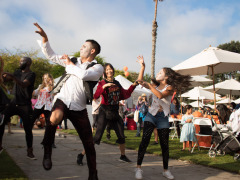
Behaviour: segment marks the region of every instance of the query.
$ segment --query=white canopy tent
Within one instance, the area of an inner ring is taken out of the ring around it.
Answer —
[[[136,105],[139,95],[140,97],[143,93],[146,94],[148,97],[151,93],[151,91],[145,88],[140,85],[138,85],[135,89],[132,94],[134,104]],[[128,89],[133,83],[121,75],[119,75],[114,78],[118,81],[119,81],[119,82],[124,89]]]
[[[229,51],[222,50],[218,48],[214,47],[208,47],[210,48],[205,49],[201,52],[197,54],[177,65],[172,68],[174,70],[181,74],[198,75],[211,75],[213,76],[215,74],[233,71],[236,71],[240,69],[240,54],[231,52]],[[215,94],[215,84],[213,80],[213,91]],[[214,99],[214,104],[216,108],[216,99]]]

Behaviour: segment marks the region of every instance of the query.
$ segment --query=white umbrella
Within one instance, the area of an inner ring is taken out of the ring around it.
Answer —
[[[228,98],[221,100],[215,103],[218,104],[228,104],[234,101],[232,100],[231,100]]]
[[[202,99],[212,99],[213,101],[214,97],[214,93],[204,90],[202,87],[194,87],[194,88],[187,92],[183,94],[182,93],[182,97],[188,97],[188,98],[193,100]],[[221,99],[220,95],[217,95],[217,99]]]
[[[201,76],[191,76],[191,82],[192,80],[191,84],[193,87],[207,85],[213,82],[212,81],[212,80],[209,79]]]
[[[238,104],[240,103],[240,98],[234,101],[237,105]]]
[[[210,47],[188,59],[174,67],[172,69],[182,74],[197,75],[210,75],[214,76],[214,74],[223,73],[225,72],[236,71],[240,69],[240,54],[227,51],[214,47]],[[213,81],[213,90],[215,94],[215,92],[214,79]],[[216,99],[214,99],[214,105],[216,108]]]
[[[230,99],[231,99],[231,95],[240,95],[240,82],[238,82],[238,81],[234,79],[229,79],[231,80],[226,80],[222,82],[215,84],[215,91],[219,94],[225,95],[228,94],[230,95]],[[208,91],[213,92],[213,87],[212,85],[210,86],[203,88]]]
[[[204,105],[204,104],[198,101],[195,101],[189,104],[193,107],[200,107],[198,106],[203,107]]]

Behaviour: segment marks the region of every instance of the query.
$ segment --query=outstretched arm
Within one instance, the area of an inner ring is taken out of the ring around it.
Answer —
[[[48,38],[45,32],[38,24],[39,23],[34,23],[34,24],[38,29],[38,31],[34,31],[37,33],[41,35],[43,39],[43,45],[44,46],[40,45],[43,53],[47,59],[51,60],[53,62],[65,67],[66,65],[64,63],[63,59],[61,59],[62,57],[62,55],[57,55],[52,49],[49,43]]]

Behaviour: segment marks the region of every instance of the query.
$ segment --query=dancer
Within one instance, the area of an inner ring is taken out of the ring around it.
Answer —
[[[51,112],[52,106],[53,95],[51,94],[50,93],[50,92],[53,88],[53,78],[51,74],[48,73],[44,74],[42,78],[42,82],[36,90],[34,90],[33,95],[38,97],[37,100],[37,101],[34,107],[32,119],[34,123],[38,117],[42,114],[44,114],[45,120],[48,125],[50,120],[49,120]],[[53,148],[56,148],[55,143],[52,144]]]
[[[137,165],[135,177],[137,179],[142,179],[142,171],[141,167],[145,152],[147,148],[150,141],[151,135],[155,127],[157,128],[161,147],[162,151],[163,163],[164,170],[162,175],[169,179],[174,179],[174,177],[168,169],[169,151],[169,122],[168,117],[170,110],[171,99],[174,91],[179,91],[183,92],[190,84],[190,76],[183,76],[177,73],[170,68],[164,68],[157,74],[156,79],[160,84],[158,87],[154,88],[149,82],[139,81],[140,84],[152,91],[153,95],[153,100],[145,119],[144,124],[142,140],[139,147],[138,154]]]
[[[122,100],[129,98],[131,94],[137,85],[138,85],[136,81],[130,86],[128,90],[123,89],[119,82],[114,79],[114,69],[112,65],[108,63],[106,63],[104,67],[104,77],[106,77],[104,80],[100,81],[95,94],[94,95],[95,99],[99,98],[100,94],[102,97],[101,106],[99,110],[99,115],[96,134],[95,133],[94,140],[95,144],[99,145],[103,134],[106,127],[107,123],[110,123],[111,126],[115,131],[118,138],[117,143],[119,143],[120,152],[121,152],[120,160],[123,161],[128,162],[132,162],[126,157],[125,152],[125,138],[124,134],[123,121],[118,112],[119,106],[119,101]],[[140,80],[144,79],[143,78],[143,74],[145,67],[144,61],[142,56],[141,58],[139,55],[137,62],[141,65],[141,69],[138,78]]]
[[[60,56],[54,53],[48,41],[48,37],[42,28],[36,23],[33,24],[39,29],[35,32],[38,33],[43,37],[43,46],[42,48],[43,52],[48,59],[67,68],[65,69],[69,76],[62,81],[63,83],[56,88],[61,90],[56,94],[54,98],[54,103],[51,114],[50,119],[50,123],[46,127],[44,138],[42,144],[44,145],[44,149],[43,166],[45,170],[50,170],[52,167],[51,154],[52,156],[52,143],[53,143],[57,126],[64,118],[68,118],[70,120],[77,131],[85,149],[86,153],[89,171],[89,180],[98,179],[97,175],[96,162],[96,154],[95,149],[93,144],[93,140],[91,126],[88,118],[88,114],[86,108],[86,101],[87,101],[85,93],[84,81],[98,81],[103,73],[103,67],[99,64],[95,64],[98,62],[94,59],[100,52],[101,48],[99,44],[94,40],[88,40],[84,43],[80,49],[80,58],[76,58],[75,64],[71,61],[67,55]]]
[[[20,64],[19,69],[17,69],[14,73],[14,74],[7,73],[3,73],[3,80],[6,81],[14,81],[14,85],[13,90],[14,98],[4,111],[3,113],[5,116],[3,123],[0,127],[0,150],[2,147],[2,139],[3,137],[5,124],[10,121],[10,117],[14,115],[18,115],[22,118],[23,122],[23,126],[25,131],[27,146],[27,157],[33,160],[36,159],[33,153],[33,146],[32,148],[33,140],[33,136],[32,132],[33,124],[34,123],[31,118],[32,114],[31,100],[32,94],[34,87],[35,77],[35,73],[30,70],[30,67],[32,63],[32,61],[30,57],[24,57],[20,59]]]

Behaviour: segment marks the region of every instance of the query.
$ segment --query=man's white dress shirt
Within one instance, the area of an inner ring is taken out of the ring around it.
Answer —
[[[42,49],[43,52],[46,57],[47,58],[53,62],[65,67],[67,74],[71,74],[71,75],[66,81],[62,87],[59,93],[56,94],[54,98],[54,102],[58,99],[62,100],[70,110],[79,111],[84,110],[86,107],[86,96],[84,91],[83,82],[84,81],[98,81],[100,77],[101,77],[103,73],[103,69],[102,65],[98,64],[94,65],[95,66],[88,68],[86,71],[86,67],[92,62],[87,62],[81,63],[81,59],[77,58],[78,62],[74,65],[68,65],[64,64],[64,59],[61,59],[62,55],[57,55],[52,49],[49,43],[50,42],[47,42],[43,44]],[[97,63],[97,61],[93,59],[92,63],[93,62]]]

